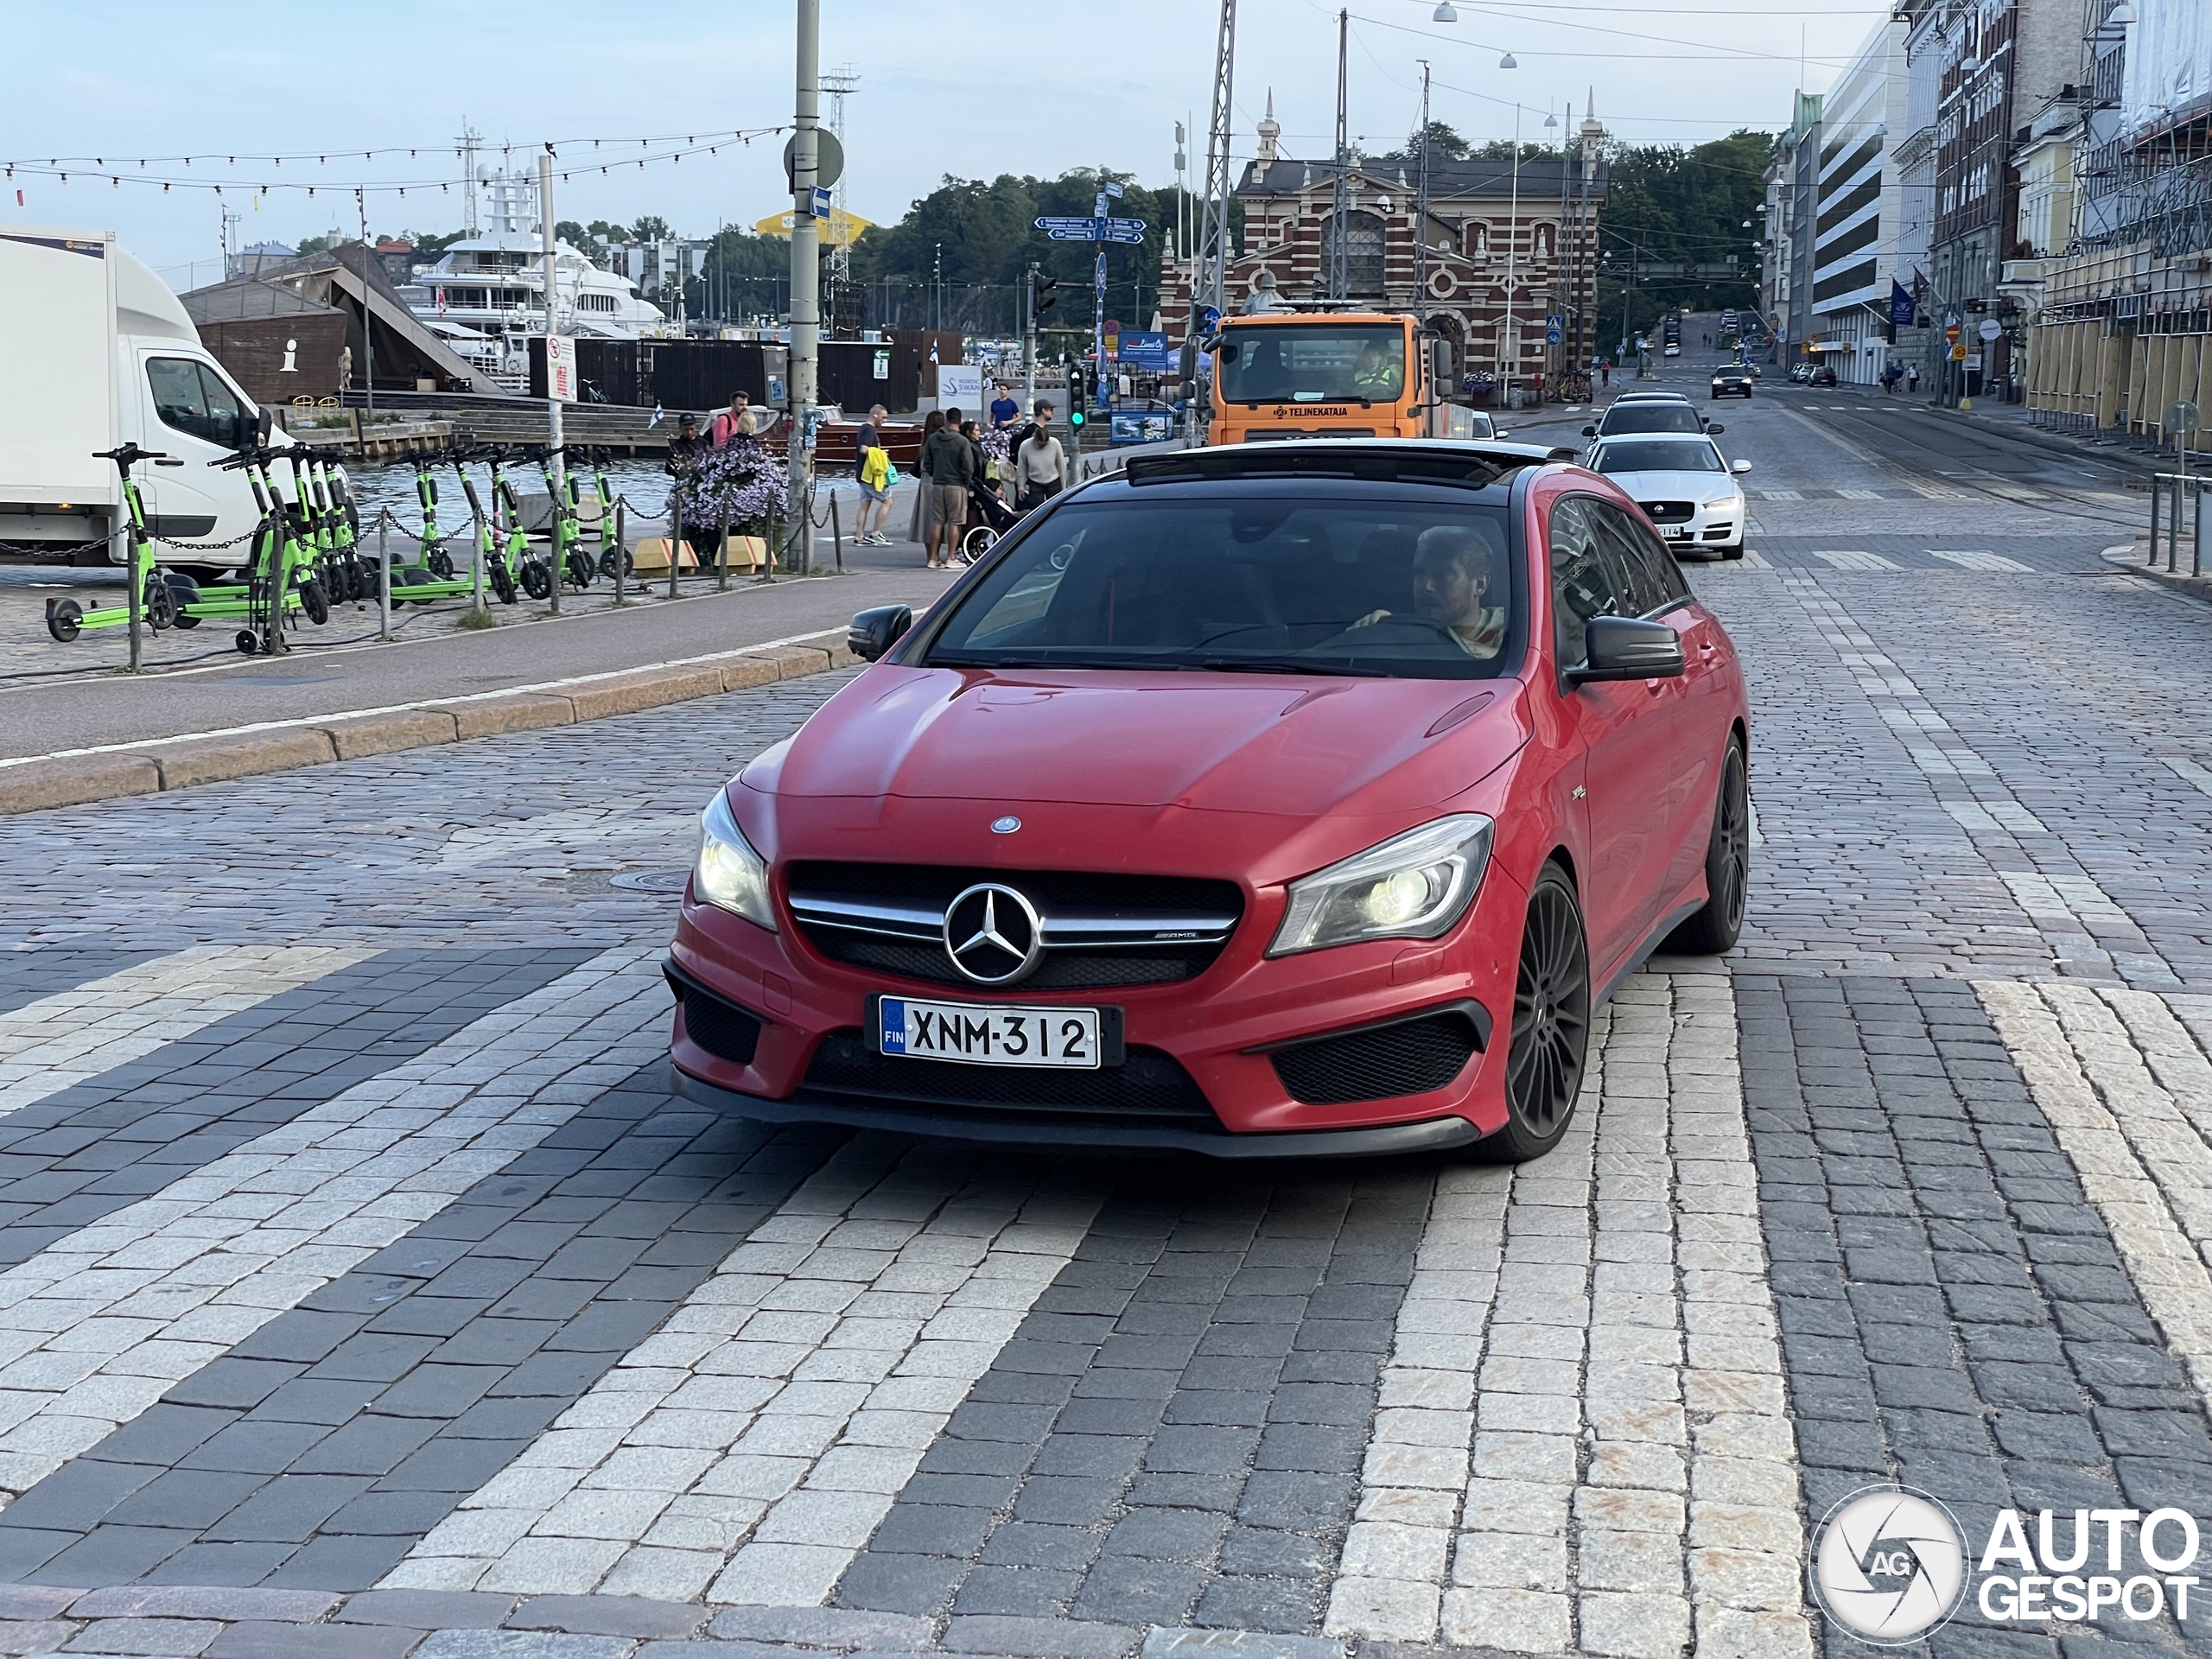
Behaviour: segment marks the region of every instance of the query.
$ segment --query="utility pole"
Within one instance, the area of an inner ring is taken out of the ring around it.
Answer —
[[[1334,173],[1326,283],[1328,301],[1340,305],[1346,299],[1348,288],[1348,257],[1349,169],[1347,76],[1348,10],[1340,10],[1335,136]]]
[[[1236,0],[1222,0],[1209,130],[1207,165],[1201,209],[1201,225],[1194,251],[1194,320],[1202,308],[1226,310],[1225,268],[1229,258],[1230,207],[1233,188],[1230,127],[1232,120],[1233,77]]]
[[[480,235],[477,194],[477,156],[482,137],[464,118],[464,133],[459,138],[464,166],[464,226],[466,237],[473,240]]]
[[[364,385],[368,417],[372,420],[375,413],[373,378],[374,367],[372,321],[372,291],[368,266],[373,256],[369,244],[364,190],[356,189],[357,208],[359,217],[362,257],[362,314],[364,344]]]
[[[818,174],[820,0],[797,0],[796,99],[792,176],[794,216],[791,245],[789,375],[788,520],[798,526],[803,545],[801,569],[810,575],[812,563],[811,474],[815,406],[817,401],[819,338],[819,239],[814,199]]]
[[[552,149],[549,143],[538,157],[538,188],[544,288],[545,352],[550,489],[548,507],[556,532],[551,582],[551,611],[558,615],[560,590],[566,575],[560,563],[563,556],[557,528],[562,521],[560,499],[565,472],[563,406],[554,385],[552,357],[554,337],[558,334],[556,249],[552,188]]]
[[[1023,295],[1024,341],[1024,416],[1029,416],[1034,409],[1035,397],[1036,321],[1035,313],[1036,285],[1040,269],[1039,263],[1033,261],[1028,264]]]
[[[1516,101],[1511,168],[1511,204],[1510,219],[1505,311],[1497,344],[1497,375],[1500,408],[1510,408],[1514,372],[1517,370],[1520,353],[1515,326],[1515,287],[1517,261],[1520,104]],[[1511,343],[1512,356],[1510,364],[1507,356],[1509,339]]]
[[[1422,79],[1415,213],[1415,312],[1418,323],[1426,327],[1428,290],[1427,222],[1429,209],[1430,66],[1428,60],[1421,60]]]

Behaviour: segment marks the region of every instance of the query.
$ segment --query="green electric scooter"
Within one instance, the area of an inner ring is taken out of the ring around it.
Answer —
[[[544,480],[551,519],[550,570],[560,572],[565,583],[578,593],[588,588],[596,573],[593,560],[582,550],[581,493],[579,480],[574,469],[564,468],[563,478],[556,480],[554,470],[554,456],[569,453],[564,449],[540,448],[535,452]]]
[[[130,545],[127,580],[138,594],[137,603],[103,607],[86,612],[73,600],[48,598],[44,610],[49,635],[60,644],[74,641],[84,629],[131,625],[135,616],[160,632],[175,622],[178,607],[176,593],[155,560],[134,467],[141,461],[180,467],[185,463],[163,453],[142,449],[134,441],[110,451],[94,453],[96,458],[112,460],[118,468]]]
[[[633,561],[628,550],[619,545],[615,494],[606,473],[606,450],[595,447],[586,452],[594,474],[594,486],[600,512],[599,531],[600,558],[598,567],[600,575],[613,579],[627,579],[632,573]]]
[[[480,453],[490,472],[496,515],[504,521],[505,537],[500,556],[512,580],[529,598],[543,601],[552,594],[552,569],[529,543],[518,495],[503,471],[510,453],[499,446],[487,446]]]
[[[486,583],[495,598],[505,606],[517,603],[518,595],[513,570],[498,542],[498,531],[493,516],[486,512],[474,483],[467,472],[467,462],[478,457],[478,451],[456,449],[447,457],[454,468],[469,505],[477,535],[478,555]]]
[[[435,456],[426,454],[417,456],[416,484],[422,517],[417,563],[405,563],[398,555],[392,556],[390,578],[393,601],[427,604],[437,599],[474,596],[474,575],[458,575],[438,526]],[[373,554],[368,560],[370,570],[376,569]]]

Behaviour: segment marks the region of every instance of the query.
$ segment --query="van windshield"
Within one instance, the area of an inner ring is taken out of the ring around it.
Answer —
[[[928,648],[924,665],[1004,668],[1160,669],[1435,678],[1488,678],[1517,664],[1526,601],[1514,574],[1503,505],[1432,499],[1402,490],[1337,487],[1327,497],[1177,493],[1181,499],[1071,501],[1004,552],[964,598]]]
[[[1319,402],[1395,402],[1406,386],[1404,333],[1397,324],[1263,324],[1227,328],[1217,349],[1216,379],[1221,397],[1227,403]]]

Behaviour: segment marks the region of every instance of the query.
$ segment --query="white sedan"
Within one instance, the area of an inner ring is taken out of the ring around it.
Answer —
[[[1742,557],[1746,528],[1746,505],[1737,477],[1751,470],[1750,461],[1726,461],[1710,435],[1685,433],[1649,433],[1601,439],[1592,447],[1586,465],[1608,477],[1634,499],[1678,556],[1699,547],[1731,560]]]

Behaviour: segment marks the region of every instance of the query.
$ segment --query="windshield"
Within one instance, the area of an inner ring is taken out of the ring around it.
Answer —
[[[1651,402],[1615,404],[1605,417],[1599,430],[1604,436],[1618,434],[1681,432],[1694,434],[1701,432],[1702,426],[1697,412],[1685,404]]]
[[[1217,386],[1228,403],[1395,401],[1405,389],[1404,330],[1394,324],[1237,326],[1224,332],[1217,354]]]
[[[1151,501],[1117,499],[1069,504],[995,560],[927,648],[927,665],[1206,670],[1479,679],[1506,673],[1517,659],[1525,599],[1516,579],[1502,506],[1410,496],[1388,489],[1335,489],[1326,499],[1216,493]]]
[[[1663,472],[1696,472],[1718,473],[1725,470],[1711,443],[1648,441],[1607,442],[1599,447],[1592,468],[1602,474]]]

